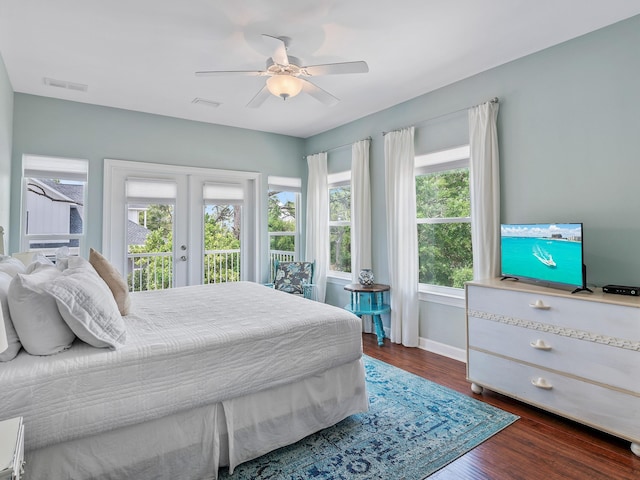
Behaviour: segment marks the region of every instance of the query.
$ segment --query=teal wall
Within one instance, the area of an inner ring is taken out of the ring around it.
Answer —
[[[0,226],[4,226],[5,234],[9,233],[10,213],[10,186],[11,164],[12,141],[13,123],[12,125],[13,109],[13,92],[2,57],[0,55]],[[5,239],[5,247],[8,251],[8,245]]]
[[[329,150],[330,170],[333,159],[331,148],[372,136],[371,155],[374,272],[381,283],[388,280],[384,177],[383,132],[416,124],[416,153],[420,154],[468,142],[468,132],[466,112],[447,114],[496,97],[500,98],[499,129],[501,177],[501,219],[503,223],[530,222],[584,222],[585,261],[589,283],[600,285],[611,283],[640,285],[640,257],[637,253],[640,235],[638,182],[640,178],[640,97],[638,86],[640,75],[640,15],[630,19],[484,72],[404,103],[308,139],[306,145],[307,153]],[[464,312],[460,309],[437,309],[421,304],[420,336],[454,346],[464,348]],[[341,305],[347,298],[340,289],[333,288],[327,301]]]
[[[11,240],[12,252],[19,246],[20,190],[21,162],[23,153],[89,159],[89,187],[87,233],[87,244],[99,250],[102,246],[102,218],[103,166],[105,158],[232,170],[263,172],[263,188],[266,189],[268,175],[295,176],[306,178],[306,167],[303,161],[304,141],[298,138],[179,119],[175,118],[16,93],[13,127],[13,163],[11,201],[11,221],[12,229]],[[266,223],[261,234],[267,242]],[[266,202],[262,217],[266,219]]]

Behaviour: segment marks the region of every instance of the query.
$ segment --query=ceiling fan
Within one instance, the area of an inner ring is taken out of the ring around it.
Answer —
[[[266,69],[255,71],[202,71],[196,72],[196,76],[210,76],[236,74],[251,76],[261,76],[268,77],[265,85],[246,106],[257,108],[272,94],[285,100],[298,95],[302,90],[324,104],[330,106],[338,103],[339,99],[303,77],[310,77],[335,74],[360,73],[368,72],[368,64],[364,61],[359,61],[303,66],[298,58],[286,54],[291,40],[287,37],[279,37],[263,34],[262,37],[273,45],[274,53],[266,62]]]

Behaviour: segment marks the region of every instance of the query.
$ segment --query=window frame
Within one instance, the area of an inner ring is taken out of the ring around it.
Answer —
[[[349,200],[351,209],[352,205],[351,176],[351,170],[344,171],[328,174],[327,178],[328,194],[328,200],[330,201],[330,191],[335,188],[346,186],[349,186],[350,190],[350,195]],[[331,269],[330,261],[327,267],[327,277],[348,280],[352,280],[352,272],[345,272]],[[328,220],[329,232],[332,227],[344,227],[346,226],[352,229],[352,220],[351,215],[349,221],[331,221],[330,203],[329,204],[329,218]],[[329,245],[329,253],[331,250],[331,245]]]
[[[83,255],[87,253],[86,241],[87,235],[88,193],[89,160],[85,159],[66,157],[59,157],[43,155],[26,154],[22,155],[21,189],[22,199],[20,225],[20,252],[38,252],[43,249],[31,249],[30,242],[40,240],[74,240],[78,240],[77,255]],[[28,222],[28,178],[40,180],[56,179],[70,181],[83,182],[82,210],[83,214],[82,233],[51,233],[31,234],[27,232]],[[51,248],[55,250],[60,247]]]
[[[415,157],[414,179],[420,176],[462,168],[470,169],[470,145],[460,146],[437,151]],[[464,289],[425,283],[418,283],[420,300],[424,300],[459,307],[464,307]],[[424,224],[465,223],[471,223],[471,217],[445,217],[441,218],[421,217],[416,217],[416,226]]]

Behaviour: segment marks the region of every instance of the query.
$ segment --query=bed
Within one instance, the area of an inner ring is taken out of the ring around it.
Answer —
[[[341,309],[291,295],[248,282],[194,286],[160,291],[138,292],[131,295],[131,313],[124,318],[127,328],[125,345],[116,349],[96,348],[78,340],[66,351],[46,357],[29,355],[23,351],[11,361],[0,363],[0,400],[2,418],[25,417],[26,480],[53,479],[216,479],[219,467],[228,466],[230,472],[241,463],[298,440],[368,408],[362,360],[361,325],[359,318]]]

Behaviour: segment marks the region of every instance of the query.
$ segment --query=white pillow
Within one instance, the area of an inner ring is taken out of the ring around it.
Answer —
[[[9,288],[9,307],[12,321],[21,343],[25,350],[32,355],[49,355],[58,353],[69,348],[76,337],[58,311],[55,298],[46,292],[46,287],[62,274],[55,266],[40,264],[29,274],[17,274],[13,279]]]
[[[14,277],[18,273],[25,273],[25,265],[19,260],[10,256],[0,255],[0,272],[7,273],[10,277]]]
[[[69,267],[45,289],[55,298],[60,313],[67,324],[78,338],[95,347],[108,347],[117,348],[125,344],[126,336],[126,327],[115,300],[107,285],[88,262],[80,257],[69,257]]]
[[[0,362],[4,362],[9,361],[15,358],[21,348],[21,344],[11,319],[8,302],[8,296],[9,286],[13,278],[8,274],[4,272],[0,272],[0,307],[4,321],[5,332],[8,345],[7,349],[0,353]]]

